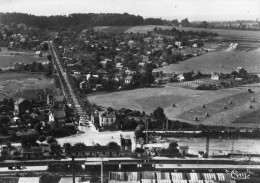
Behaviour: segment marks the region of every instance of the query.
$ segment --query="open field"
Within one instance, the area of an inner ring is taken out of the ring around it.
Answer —
[[[206,73],[211,74],[212,72],[216,72],[229,73],[233,71],[238,67],[242,67],[244,68],[249,72],[256,73],[260,73],[260,61],[259,63],[260,54],[259,52],[251,51],[221,51],[217,52],[212,52],[198,57],[194,57],[185,61],[174,64],[173,64],[158,69],[161,70],[165,73],[180,73],[194,71],[199,71],[203,73]]]
[[[21,62],[26,64],[31,63],[35,61],[43,61],[48,60],[45,58],[36,56],[34,53],[30,52],[31,53],[21,52],[13,52],[0,48],[3,50],[0,53],[0,68],[4,68],[13,67],[13,64],[16,62]]]
[[[149,88],[118,92],[106,94],[93,95],[88,97],[89,101],[100,105],[108,107],[110,106],[116,109],[119,109],[124,107],[141,111],[145,111],[147,113],[151,113],[156,107],[160,107],[164,108],[166,114],[169,119],[176,120],[180,120],[194,124],[217,125],[244,127],[253,127],[260,126],[260,123],[252,122],[231,123],[241,117],[259,109],[260,109],[260,99],[258,96],[260,92],[260,87],[256,84],[249,87],[257,92],[252,94],[246,93],[248,87],[232,88],[214,91],[201,91],[169,86],[162,88]],[[207,111],[209,113],[210,117],[205,118],[204,116]],[[251,97],[255,98],[256,102],[251,103]],[[195,114],[199,119],[199,121],[194,121]],[[228,104],[229,100],[233,100],[233,104]],[[201,106],[205,104],[206,108],[202,110]],[[227,109],[223,109],[223,105],[227,105]],[[253,109],[249,109],[249,105],[253,105]],[[172,107],[173,102],[177,107]]]
[[[129,26],[98,26],[93,28],[96,30],[107,32],[119,32],[119,33],[127,31],[127,30],[132,27]]]
[[[246,104],[250,105],[254,105],[254,104],[250,102],[252,98],[252,96],[255,100],[259,100],[258,96],[259,95],[254,93],[250,94],[247,92],[243,92],[245,93],[240,93],[236,94],[226,97],[224,97],[220,99],[204,105],[206,107],[204,108],[201,107],[203,106],[199,106],[192,109],[184,112],[180,115],[179,116],[180,119],[188,120],[190,121],[194,120],[195,115],[200,122],[206,120],[212,115],[212,116],[218,113],[221,113],[227,110],[228,109],[231,110],[242,105]],[[204,116],[207,112],[209,115],[209,117]],[[224,109],[224,106],[228,107],[227,108],[227,109]]]
[[[0,100],[1,100],[6,97],[10,97],[14,96],[17,92],[21,91],[24,89],[38,89],[53,88],[55,87],[53,79],[47,78],[45,78],[43,74],[39,74],[21,73],[0,73]]]
[[[93,95],[88,97],[89,101],[100,105],[108,107],[110,106],[116,109],[120,109],[124,107],[130,109],[134,109],[147,112],[149,113],[153,111],[156,107],[162,107],[164,108],[172,105],[172,103],[180,102],[188,99],[195,98],[199,95],[205,93],[205,91],[191,90],[182,88],[172,87],[163,87],[161,88],[145,88],[126,91],[123,91],[106,94]]]
[[[238,30],[234,30],[216,29],[199,28],[187,27],[177,27],[177,29],[187,31],[203,31],[217,33],[221,36],[228,37],[226,38],[233,39],[241,39],[255,41],[260,41],[260,31],[250,31]]]
[[[146,33],[149,31],[152,31],[155,27],[159,27],[163,29],[170,29],[175,28],[179,30],[188,31],[204,31],[208,32],[217,33],[219,34],[219,38],[224,38],[229,42],[235,42],[239,44],[238,49],[243,50],[252,50],[260,47],[260,31],[251,31],[235,30],[215,29],[200,28],[188,27],[178,27],[170,26],[150,25],[144,25],[142,26],[131,26],[133,27],[127,26],[99,26],[95,27],[96,30],[112,32],[120,32],[131,33],[131,32],[135,33],[139,32]]]
[[[260,109],[259,95],[260,91],[259,84],[255,84],[247,87],[232,88],[214,91],[207,93],[196,98],[192,100],[186,100],[178,103],[176,108],[169,107],[164,110],[169,119],[175,119],[195,124],[216,125],[222,126],[245,127],[260,127],[260,123],[257,121],[243,121],[240,123],[232,123],[236,120],[255,111]],[[254,94],[245,93],[249,87],[256,91]],[[194,121],[194,117],[196,115],[202,121]],[[207,111],[211,117],[203,117]],[[251,103],[251,97],[254,97],[255,102]],[[228,104],[229,100],[233,100],[233,104]],[[223,106],[227,104],[227,109],[223,110]],[[206,105],[206,109],[202,109],[202,105]],[[254,108],[248,108],[251,104]]]
[[[223,36],[227,37],[231,39],[233,38],[237,38],[249,40],[260,41],[260,31],[251,31],[235,30],[215,29],[200,28],[188,27],[176,27],[172,26],[154,25],[145,25],[141,26],[134,26],[130,27],[126,26],[99,26],[95,27],[95,29],[107,31],[114,30],[118,30],[123,31],[127,33],[134,32],[132,33],[142,32],[147,33],[145,32],[152,31],[155,27],[159,27],[163,29],[170,29],[175,28],[180,30],[189,31],[203,31],[217,33],[221,36]]]
[[[253,112],[246,114],[243,116],[236,119],[233,123],[259,123],[260,121],[260,110],[258,109],[259,110],[254,110]]]

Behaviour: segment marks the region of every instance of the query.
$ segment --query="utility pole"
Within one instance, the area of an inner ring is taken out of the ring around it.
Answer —
[[[75,157],[73,155],[72,157],[72,173],[73,179],[73,183],[75,183],[75,174],[74,165],[74,161]]]
[[[164,130],[165,132],[165,127],[164,126],[165,126],[163,121],[163,132]]]
[[[233,135],[232,142],[232,153],[234,150],[234,137]]]
[[[168,130],[168,118],[166,118],[166,130]]]
[[[148,145],[148,121],[146,117],[146,142]]]
[[[209,152],[209,136],[207,134],[207,138],[206,136],[207,139],[206,144],[206,152],[205,154],[208,158]]]
[[[101,158],[101,183],[103,183],[103,158]]]

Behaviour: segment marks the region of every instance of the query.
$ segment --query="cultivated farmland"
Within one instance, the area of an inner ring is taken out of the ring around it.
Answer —
[[[260,99],[258,96],[260,92],[259,84],[248,86],[257,92],[253,94],[247,93],[247,87],[231,88],[214,91],[199,91],[180,87],[188,87],[192,88],[196,87],[199,81],[188,82],[171,84],[164,87],[158,88],[148,88],[104,94],[93,95],[88,97],[91,102],[107,107],[110,106],[117,109],[123,108],[129,108],[150,113],[157,107],[163,107],[168,118],[170,119],[184,121],[195,124],[218,125],[241,127],[260,127],[259,118],[256,112],[260,110]],[[218,42],[205,43],[205,48],[208,48],[223,51],[215,51],[174,64],[160,68],[164,73],[181,73],[193,71],[199,71],[206,74],[210,74],[214,72],[230,73],[238,67],[242,67],[251,73],[260,74],[260,31],[245,31],[233,30],[211,29],[187,28],[177,27],[177,29],[187,31],[191,30],[196,31],[204,31],[218,33],[220,39],[225,39],[219,47]],[[126,30],[126,27],[118,29],[123,32],[144,32],[151,31],[156,27],[160,27],[163,29],[172,29],[172,26],[156,26],[150,25],[148,26],[138,26],[132,27]],[[224,51],[232,41],[238,43],[238,49],[233,51]],[[112,30],[116,27],[106,27],[102,30]],[[228,104],[229,99],[233,101],[233,104]],[[251,102],[253,96],[256,102]],[[201,108],[202,105],[208,106],[205,108]],[[177,107],[172,107],[173,102]],[[198,120],[193,120],[196,115]],[[210,115],[205,117],[206,112]],[[225,110],[223,107],[226,106]]]
[[[257,92],[253,94],[246,93],[248,87],[232,88],[214,91],[201,91],[169,86],[162,88],[148,88],[117,92],[106,94],[100,94],[87,97],[91,102],[108,107],[110,106],[116,109],[124,108],[128,108],[141,111],[144,111],[149,114],[157,107],[163,107],[167,116],[169,119],[185,121],[191,123],[196,124],[219,125],[230,126],[251,127],[260,126],[260,123],[232,123],[234,120],[254,111],[260,109],[259,97],[260,89],[257,84],[249,87]],[[257,101],[251,104],[251,97],[252,97]],[[194,121],[194,116],[198,116],[198,121]],[[206,111],[209,113],[209,117],[205,118]],[[223,109],[223,105],[227,105],[227,109]],[[207,107],[204,109],[201,107],[203,104]],[[233,104],[227,103],[232,99]],[[172,107],[173,102],[177,107]],[[253,108],[249,107],[252,104]]]
[[[88,97],[89,101],[100,105],[108,107],[110,106],[116,109],[125,108],[133,109],[143,111],[150,113],[157,107],[161,107],[166,108],[172,105],[172,103],[178,103],[190,99],[195,98],[207,92],[208,91],[203,91],[193,90],[182,88],[166,86],[161,88],[147,88],[116,92],[107,94],[103,94],[93,95]]]
[[[255,41],[260,40],[260,32],[258,31],[248,31],[234,30],[214,29],[201,28],[187,27],[178,27],[170,26],[150,25],[144,25],[142,26],[131,26],[133,27],[125,26],[99,26],[95,27],[95,29],[107,31],[118,30],[123,31],[128,33],[133,32],[133,33],[142,32],[147,33],[145,32],[152,31],[155,27],[159,27],[163,29],[170,29],[175,28],[180,30],[189,31],[203,31],[217,33],[221,36],[223,36],[231,38],[240,38],[240,40],[244,40],[242,39],[248,40],[250,39]]]
[[[0,53],[0,68],[6,68],[13,67],[13,64],[16,62],[20,62],[26,64],[27,64],[38,61],[46,61],[47,59],[43,57],[39,57],[35,54],[32,52],[22,52],[10,51],[5,48],[2,47],[1,49],[2,51]]]
[[[259,73],[260,71],[260,64],[259,60],[260,56],[260,53],[255,51],[221,51],[217,52],[212,52],[198,57],[194,57],[192,58],[176,64],[171,64],[171,65],[160,68],[158,69],[161,70],[165,73],[180,73],[194,71],[199,71],[203,73],[206,73],[211,74],[212,72],[216,72],[229,73],[233,71],[238,67],[242,67],[246,69],[248,71],[254,73]]]
[[[38,89],[53,88],[55,87],[53,79],[47,78],[45,78],[43,74],[39,74],[21,73],[1,73],[0,76],[0,100],[1,100],[6,97],[9,98],[9,97],[13,97],[16,93],[25,89]]]
[[[93,28],[96,30],[107,32],[124,32],[128,30],[128,29],[132,27],[128,26],[98,26]]]

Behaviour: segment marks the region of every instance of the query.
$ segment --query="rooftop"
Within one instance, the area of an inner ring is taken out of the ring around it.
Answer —
[[[92,152],[116,152],[120,151],[120,148],[116,149],[112,149],[107,146],[85,146],[84,148],[78,149],[74,149],[74,147],[71,148],[71,151],[77,151]]]
[[[25,101],[25,99],[24,98],[20,98],[14,103],[17,105],[18,105]]]

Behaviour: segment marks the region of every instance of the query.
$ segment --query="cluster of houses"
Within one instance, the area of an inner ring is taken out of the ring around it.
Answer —
[[[65,99],[63,95],[60,95],[52,90],[45,89],[38,89],[36,90],[23,90],[17,93],[15,97],[17,98],[14,103],[14,117],[15,121],[20,120],[19,116],[21,116],[25,113],[41,121],[42,124],[48,123],[51,127],[51,129],[54,129],[59,128],[65,125],[66,117],[65,108],[66,110],[66,103]],[[34,113],[33,110],[33,104],[36,104],[34,103],[42,104],[38,108],[38,113]]]
[[[251,30],[259,30],[260,26],[258,19],[258,18],[254,21],[246,21],[248,20],[242,21],[234,21],[218,22],[210,23],[214,26],[217,27],[221,27],[234,28],[246,30],[246,29]]]
[[[91,146],[83,146],[80,148],[75,147],[77,146],[72,146],[69,152],[73,152],[73,156],[78,157],[76,158],[95,157],[116,157],[133,156],[132,143],[130,136],[126,136],[120,135],[120,140],[119,145],[114,147],[110,147],[107,145],[98,145],[94,144]],[[3,150],[8,152],[8,159],[13,157],[17,157],[17,155],[15,155],[15,152],[20,151],[19,155],[20,159],[27,160],[41,159],[45,159],[52,158],[50,144],[49,144],[45,141],[43,142],[38,142],[38,146],[33,146],[30,148],[14,147],[10,148],[6,146],[2,146],[2,151],[0,151],[0,157],[2,157],[1,153]],[[64,153],[63,153],[66,157],[67,155],[65,149],[63,149]]]
[[[46,40],[46,36],[39,34],[40,29],[34,26],[28,26],[22,23],[18,24],[14,24],[6,25],[0,24],[0,34],[2,35],[3,39],[2,46],[6,46],[10,49],[24,49],[28,50],[35,51],[41,50],[41,46],[42,40]]]
[[[101,80],[109,80],[118,83],[117,87],[120,88],[120,86],[130,84],[133,82],[133,76],[137,74],[145,74],[148,67],[158,68],[170,64],[166,57],[168,52],[173,55],[180,55],[184,58],[191,56],[196,56],[205,53],[204,49],[198,47],[196,43],[197,38],[190,41],[194,42],[191,47],[183,46],[181,41],[169,38],[167,42],[164,41],[165,37],[155,34],[146,34],[138,35],[140,34],[117,33],[103,33],[96,31],[85,30],[79,35],[80,43],[76,42],[68,35],[56,34],[55,38],[63,41],[59,41],[58,49],[62,55],[62,60],[67,73],[76,78],[79,82],[79,86],[80,90],[97,91],[102,90],[103,86]],[[91,79],[99,79],[99,82],[91,83]],[[98,59],[94,56],[96,52],[101,53]],[[90,63],[86,64],[90,59],[95,60],[91,65]]]
[[[232,51],[230,50],[236,50],[238,46],[238,43],[230,43],[228,50]]]
[[[80,149],[72,149],[75,147],[72,147],[71,151],[74,152],[75,156],[76,157],[80,158],[89,157],[116,157],[133,156],[132,146],[132,142],[130,136],[126,136],[120,135],[120,142],[119,146],[115,147],[102,146],[100,145],[86,146]]]
[[[163,70],[161,69],[153,69],[152,74],[154,76],[156,85],[157,84],[163,84],[170,81],[171,80],[177,82],[185,81],[189,81],[198,79],[202,77],[202,74],[198,72],[193,72],[193,71],[185,73],[181,73],[179,74],[172,72],[163,72]],[[222,81],[227,79],[231,77],[233,79],[237,81],[239,81],[243,79],[243,77],[247,75],[249,73],[242,67],[237,67],[234,71],[235,74],[236,72],[236,76],[231,74],[227,74],[219,72],[214,72],[210,74],[206,75],[211,77],[207,78],[210,79],[213,81]],[[205,78],[205,73],[203,77]]]
[[[13,65],[13,70],[16,71],[21,71],[26,69],[28,65],[29,64],[26,64],[22,62],[14,62]],[[44,72],[48,71],[49,67],[49,65],[51,62],[47,60],[42,60],[44,61],[36,61],[36,65],[39,64],[42,66],[42,70],[40,70]]]

